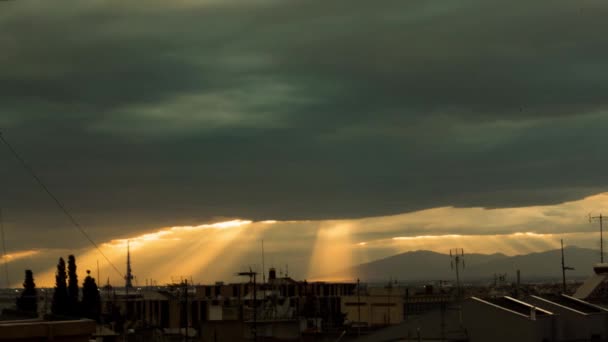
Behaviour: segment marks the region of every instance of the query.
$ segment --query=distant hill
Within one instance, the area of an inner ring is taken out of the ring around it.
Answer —
[[[355,275],[366,282],[384,282],[390,278],[405,281],[453,280],[454,273],[450,268],[450,255],[423,250],[404,253],[355,266],[336,275],[348,274]],[[561,251],[557,249],[544,252],[513,256],[507,256],[503,254],[465,254],[465,270],[461,273],[463,281],[475,281],[492,279],[495,274],[506,273],[508,280],[514,280],[517,268],[521,271],[522,281],[529,281],[545,279],[561,279]],[[571,278],[583,278],[593,274],[592,265],[599,262],[599,251],[574,246],[565,248],[566,266],[575,267],[575,271],[568,271],[567,276]]]

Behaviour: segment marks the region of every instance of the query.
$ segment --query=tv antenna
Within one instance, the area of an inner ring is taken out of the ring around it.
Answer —
[[[240,276],[248,276],[250,280],[250,283],[253,287],[253,324],[251,330],[252,335],[254,341],[257,341],[257,286],[256,282],[257,272],[253,271],[251,267],[249,267],[249,271],[239,272],[235,275]]]
[[[604,261],[603,242],[603,218],[604,218],[600,212],[600,216],[591,216],[591,214],[589,214],[589,222],[593,222],[594,220],[598,220],[600,225],[600,262],[603,263]]]
[[[464,253],[463,248],[457,248],[453,249],[450,249],[450,256],[451,270],[455,270],[457,283],[457,292],[459,299],[462,294],[460,280],[460,267],[464,270],[465,266]]]
[[[265,266],[265,258],[264,245],[264,241],[262,238],[261,242],[262,260],[262,275],[263,279],[262,283],[266,284],[265,271],[266,273]]]
[[[567,270],[574,270],[574,268],[572,267],[565,266],[564,250],[563,239],[561,239],[561,263],[562,271],[563,289],[563,293],[566,293],[566,277],[565,275]]]

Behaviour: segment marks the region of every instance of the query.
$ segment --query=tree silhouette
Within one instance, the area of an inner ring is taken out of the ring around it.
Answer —
[[[64,259],[60,258],[57,266],[56,281],[51,309],[52,313],[56,315],[69,315],[69,299],[67,290],[66,279],[66,267]]]
[[[91,319],[98,320],[100,316],[101,302],[99,291],[95,279],[90,276],[90,270],[87,270],[87,276],[84,281],[83,286],[82,312],[84,317]]]
[[[25,270],[25,279],[23,285],[24,289],[21,294],[17,301],[17,309],[22,312],[28,313],[33,315],[37,315],[37,291],[35,287],[35,283],[33,277],[33,272],[30,270]]]
[[[77,316],[79,313],[79,291],[77,275],[76,269],[77,269],[76,263],[74,255],[69,255],[68,260],[68,286],[67,291],[69,304],[68,307],[68,313],[73,316]]]

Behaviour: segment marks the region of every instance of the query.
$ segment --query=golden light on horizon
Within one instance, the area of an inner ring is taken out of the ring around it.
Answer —
[[[10,263],[10,262],[36,255],[40,253],[40,251],[38,250],[27,250],[23,251],[19,251],[11,253],[3,254],[5,255],[0,256],[0,260],[2,260],[2,262],[6,262]]]
[[[511,255],[547,250],[560,247],[559,238],[572,238],[580,240],[583,235],[589,235],[584,233],[566,233],[557,235],[549,233],[545,234],[532,232],[514,232],[516,233],[498,234],[453,234],[431,235],[409,236],[399,236],[388,239],[383,239],[368,241],[355,245],[360,248],[385,248],[390,245],[396,253],[419,250],[429,250],[443,253],[453,245],[467,249],[470,253],[500,253]]]
[[[100,249],[122,273],[126,259],[127,243],[130,247],[133,267],[135,274],[143,270],[140,265],[145,267],[145,279],[154,279],[162,284],[170,281],[171,276],[191,275],[200,269],[204,269],[248,226],[255,223],[249,220],[231,220],[222,222],[192,226],[177,226],[162,228],[154,232],[142,234],[128,238],[116,239],[100,244]],[[89,250],[82,253],[74,253],[77,258],[78,272],[83,274],[86,269],[94,271],[98,261],[100,264],[100,273],[104,275],[99,281],[103,281],[104,276],[122,284],[120,276],[96,250]],[[54,282],[55,267],[37,275],[37,281],[42,285],[51,286]]]
[[[312,279],[335,279],[335,274],[340,273],[341,278],[350,278],[350,274],[343,274],[344,269],[352,264],[353,252],[351,237],[351,225],[347,223],[329,221],[327,224],[322,225],[318,228],[312,254],[310,260],[307,276]]]
[[[517,255],[559,248],[560,239],[564,239],[565,244],[598,249],[599,233],[596,226],[589,223],[586,217],[589,211],[600,212],[601,207],[608,207],[608,194],[601,194],[580,200],[556,205],[498,209],[442,207],[389,216],[356,219],[280,221],[274,220],[254,221],[239,219],[198,225],[163,227],[126,238],[114,239],[98,245],[120,271],[124,273],[127,241],[131,246],[133,268],[140,284],[146,279],[154,279],[159,285],[170,281],[171,276],[192,276],[198,282],[213,282],[231,277],[237,269],[261,265],[261,238],[265,243],[267,266],[289,264],[290,275],[300,279],[334,280],[339,272],[360,263],[368,262],[408,251],[425,250],[446,253],[451,248],[464,248],[466,253],[472,253]],[[113,283],[122,285],[123,281],[96,250],[69,251],[65,250],[44,250],[36,254],[22,254],[21,259],[31,255],[32,260],[46,258],[45,267],[49,267],[47,272],[36,274],[37,283],[53,285],[56,257],[76,254],[79,273],[84,274],[85,269],[91,269],[95,276],[96,262],[100,262],[100,277],[103,284],[109,275]]]
[[[120,249],[125,249],[128,243],[134,251],[143,246],[148,242],[161,240],[165,241],[169,240],[165,237],[181,232],[196,231],[208,229],[214,229],[221,230],[241,227],[253,223],[253,221],[236,219],[238,220],[233,220],[209,224],[205,224],[194,226],[177,226],[162,228],[160,230],[153,233],[147,233],[129,238],[115,239],[102,245]],[[177,237],[175,239],[179,240],[181,238]]]
[[[405,236],[404,238],[403,236],[397,237],[393,237],[392,240],[410,240],[427,239],[448,238],[458,238],[463,236],[464,235],[456,234],[448,234],[446,235],[435,235],[437,236],[429,235],[415,236],[409,237]]]
[[[531,232],[515,232],[517,233],[509,234],[515,237],[521,236],[534,237],[541,237],[539,238],[546,237],[552,237],[555,235],[553,234],[542,234]]]
[[[204,224],[196,226],[177,226],[169,228],[174,231],[192,230],[213,229],[213,228],[218,229],[224,229],[240,227],[246,225],[253,223],[254,222],[250,220],[246,220],[237,219],[233,220],[215,223],[211,224]]]
[[[232,229],[227,229],[224,227],[212,232],[207,232],[207,236],[198,237],[188,245],[175,252],[167,258],[166,262],[151,273],[151,278],[161,279],[167,276],[191,276],[195,270],[204,270],[224,251],[228,251],[228,247],[243,231],[243,226],[232,226],[238,228]],[[234,253],[234,250],[229,251]]]

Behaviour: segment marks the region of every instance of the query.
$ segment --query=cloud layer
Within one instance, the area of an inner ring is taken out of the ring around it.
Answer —
[[[350,218],[388,215],[434,207],[512,207],[565,202],[607,190],[604,152],[607,117],[608,53],[605,42],[607,4],[601,0],[465,1],[332,1],[151,1],[145,5],[115,1],[61,2],[23,1],[0,3],[0,128],[98,241],[123,237],[159,226],[197,224],[217,217],[289,220]],[[3,195],[0,204],[6,208],[8,245],[13,249],[85,247],[87,241],[73,237],[73,230],[5,151],[0,153]]]

